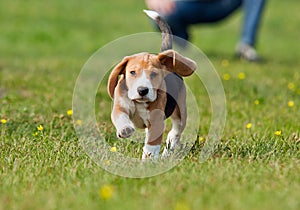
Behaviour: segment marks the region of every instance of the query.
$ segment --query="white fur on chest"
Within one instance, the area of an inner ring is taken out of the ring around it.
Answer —
[[[142,120],[144,124],[147,128],[149,125],[150,113],[148,109],[148,104],[146,103],[138,103],[134,104],[136,105],[136,111],[138,115]]]

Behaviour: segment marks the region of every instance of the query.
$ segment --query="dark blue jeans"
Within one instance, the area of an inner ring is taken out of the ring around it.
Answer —
[[[187,30],[189,25],[195,24],[215,22],[222,20],[227,17],[240,7],[243,6],[244,14],[244,19],[242,29],[241,38],[241,42],[248,44],[252,46],[255,44],[257,31],[262,14],[263,9],[265,4],[265,0],[226,0],[204,1],[190,1],[179,0],[175,1],[176,7],[174,12],[166,16],[165,17],[171,28],[174,35],[187,40],[189,39],[189,35]]]

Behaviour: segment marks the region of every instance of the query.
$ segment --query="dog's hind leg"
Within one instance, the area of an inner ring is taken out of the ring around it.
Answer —
[[[185,94],[181,93],[178,99],[176,107],[174,111],[171,116],[172,127],[170,131],[167,136],[166,142],[166,146],[163,152],[162,157],[167,157],[171,155],[174,151],[176,147],[180,144],[180,141],[181,135],[186,125],[186,114],[185,97],[186,99]]]
[[[181,135],[185,127],[186,122],[185,119],[179,117],[174,114],[171,116],[172,128],[170,131],[167,136],[166,142],[166,146],[163,152],[162,156],[165,157],[169,156],[175,149],[180,143],[180,141]]]

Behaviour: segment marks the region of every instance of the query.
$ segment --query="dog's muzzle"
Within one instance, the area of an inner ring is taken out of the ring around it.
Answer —
[[[142,97],[146,96],[149,92],[149,88],[141,86],[137,88],[137,90],[138,94]]]

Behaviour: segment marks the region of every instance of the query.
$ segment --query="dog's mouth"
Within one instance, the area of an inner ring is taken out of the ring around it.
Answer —
[[[139,98],[133,99],[133,101],[140,103],[151,102],[149,98],[147,97],[141,97]]]
[[[138,103],[145,103],[152,102],[156,100],[156,97],[152,98],[152,97],[145,96],[141,96],[133,99],[131,100]]]

